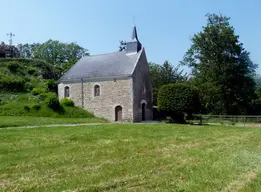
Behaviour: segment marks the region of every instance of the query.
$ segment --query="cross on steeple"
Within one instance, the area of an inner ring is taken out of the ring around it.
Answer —
[[[16,35],[11,32],[6,35],[10,37],[9,41],[9,45],[12,46],[12,37]]]

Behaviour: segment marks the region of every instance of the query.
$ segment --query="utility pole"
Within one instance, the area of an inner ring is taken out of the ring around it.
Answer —
[[[9,36],[10,40],[9,38],[9,45],[12,46],[12,37],[16,35],[11,32],[6,35]]]

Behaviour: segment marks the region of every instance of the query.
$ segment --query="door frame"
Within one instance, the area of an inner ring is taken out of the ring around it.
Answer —
[[[122,121],[123,115],[123,107],[121,105],[117,105],[114,109],[115,121],[117,122],[118,121]],[[121,113],[121,119],[119,119],[119,113],[118,115],[119,110]]]

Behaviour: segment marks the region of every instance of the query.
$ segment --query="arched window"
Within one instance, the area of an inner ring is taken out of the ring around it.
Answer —
[[[70,90],[68,86],[64,87],[64,97],[70,97]]]
[[[100,96],[100,86],[99,85],[95,85],[94,88],[94,94],[95,98],[96,96]]]

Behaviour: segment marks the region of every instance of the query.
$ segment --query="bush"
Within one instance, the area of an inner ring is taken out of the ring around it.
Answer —
[[[58,110],[60,107],[59,99],[58,98],[56,94],[54,93],[50,93],[52,92],[48,93],[47,94],[45,100],[44,100],[48,107],[54,110]]]
[[[48,93],[42,93],[38,95],[38,98],[41,100],[45,100],[48,95]]]
[[[0,74],[0,89],[1,91],[16,92],[22,92],[26,89],[25,88],[26,79],[24,78],[19,77],[19,76]]]
[[[32,83],[30,82],[26,82],[25,85],[25,90],[28,91],[32,91],[32,90],[34,87]]]
[[[192,113],[195,113],[199,111],[200,107],[200,103],[199,92],[197,88],[191,85],[188,85],[184,83],[176,83],[178,84],[174,84],[164,85],[164,86],[160,88],[158,95],[158,107],[159,111],[164,111],[167,115],[172,117],[176,122],[183,123],[185,122],[184,115],[186,112],[190,117]]]
[[[35,95],[39,95],[45,93],[46,93],[46,89],[44,88],[33,88],[33,91],[32,89],[31,94]]]
[[[28,67],[28,74],[30,75],[34,75],[36,73],[37,69],[34,67]]]
[[[48,79],[47,81],[46,79],[47,87],[48,91],[56,92],[57,91],[57,87],[56,80],[54,79]]]
[[[74,103],[71,99],[67,98],[63,98],[61,101],[61,105],[72,107],[74,106]]]
[[[38,110],[37,111],[41,109],[41,105],[37,104],[34,104],[32,107],[32,109]]]
[[[6,104],[5,103],[3,99],[0,99],[0,105]]]
[[[19,62],[8,62],[8,65],[7,66],[9,70],[13,73],[15,73],[22,67],[17,63]]]
[[[30,111],[30,107],[28,105],[24,105],[24,110],[29,112]]]

